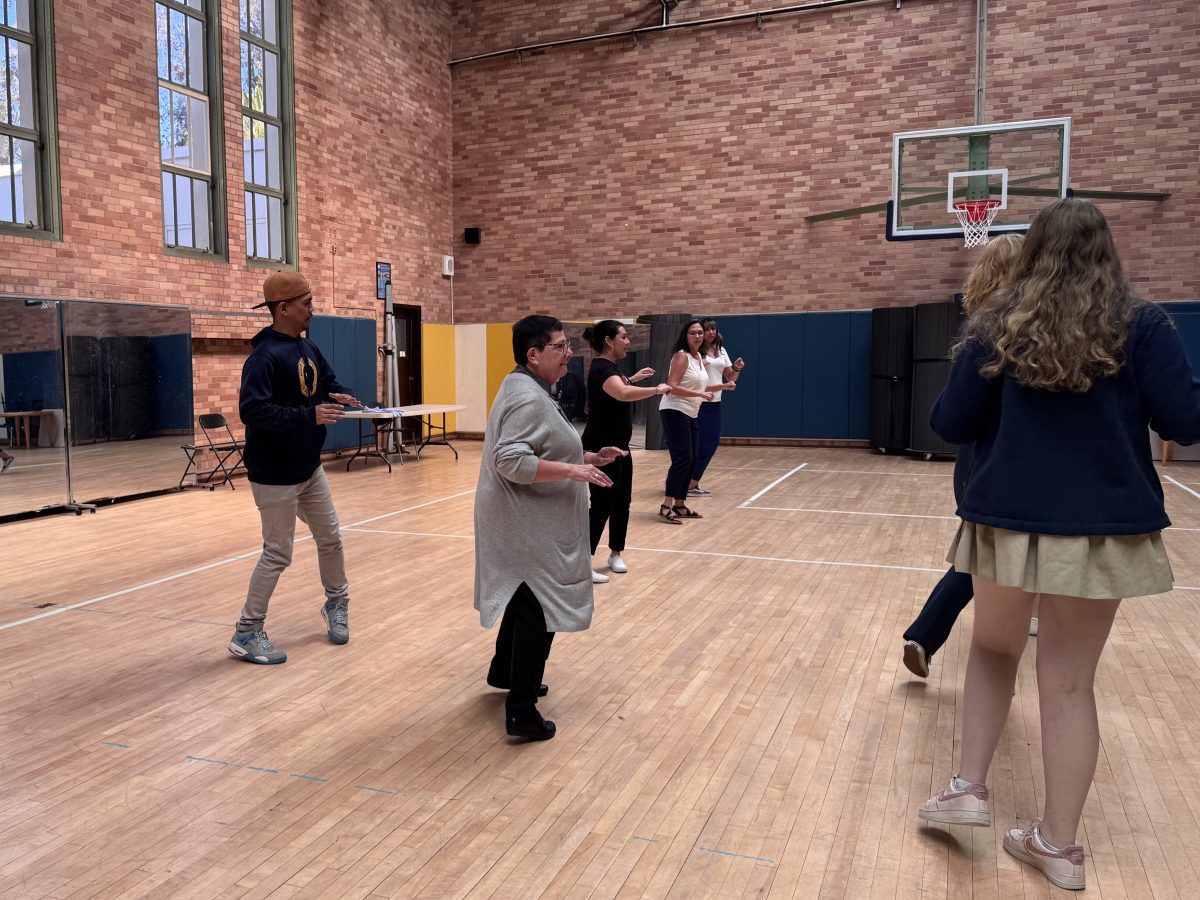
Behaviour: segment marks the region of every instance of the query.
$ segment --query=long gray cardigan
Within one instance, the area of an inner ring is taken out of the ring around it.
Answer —
[[[490,627],[498,620],[521,582],[525,582],[541,604],[548,631],[582,631],[590,627],[593,611],[587,485],[570,480],[533,484],[539,459],[582,465],[583,450],[579,435],[551,397],[546,383],[521,366],[505,377],[491,409],[486,430],[474,511],[476,561],[475,602],[483,627]]]

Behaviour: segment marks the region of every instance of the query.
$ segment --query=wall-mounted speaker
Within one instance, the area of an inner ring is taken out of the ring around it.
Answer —
[[[481,228],[475,227],[466,227],[463,234],[465,244],[470,245],[477,245],[481,244]]]
[[[455,261],[452,256],[444,255],[442,258],[442,276],[453,277],[455,272]]]

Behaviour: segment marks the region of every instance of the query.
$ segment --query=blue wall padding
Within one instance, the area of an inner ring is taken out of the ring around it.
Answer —
[[[5,408],[16,411],[64,408],[64,400],[61,353],[57,349],[5,354],[3,358]]]
[[[730,358],[745,357],[748,366],[738,382],[738,389],[723,397],[723,436],[746,437],[829,439],[868,439],[869,414],[870,311],[727,316],[717,320]]]
[[[193,427],[192,364],[191,334],[171,334],[149,337],[152,368],[156,378],[152,393],[153,401],[153,428],[155,432],[170,431],[185,431]]]
[[[371,319],[327,316],[314,316],[310,323],[309,337],[318,347],[333,369],[340,383],[351,389],[356,397],[367,405],[376,405],[376,362],[377,358],[375,322]],[[330,450],[350,448],[358,445],[360,420],[348,420],[328,427],[327,438],[323,449]],[[368,436],[371,426],[370,421],[361,421],[362,433]]]

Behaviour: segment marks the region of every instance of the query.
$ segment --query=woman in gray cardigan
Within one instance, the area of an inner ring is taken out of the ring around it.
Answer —
[[[491,409],[486,431],[474,513],[476,556],[475,605],[485,628],[501,620],[494,656],[487,677],[488,685],[510,690],[506,703],[506,733],[539,741],[554,737],[556,726],[538,713],[536,699],[549,691],[541,682],[554,631],[584,631],[590,626],[593,608],[587,483],[611,488],[612,482],[599,468],[628,453],[613,446],[585,454],[578,434],[548,392],[565,372],[572,351],[559,319],[531,315],[513,325],[513,348],[517,368],[504,379]]]

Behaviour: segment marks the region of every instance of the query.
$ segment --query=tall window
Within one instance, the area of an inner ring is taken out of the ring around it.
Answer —
[[[53,47],[50,0],[0,0],[0,229],[38,236],[59,236],[58,190],[53,81]]]
[[[286,44],[290,31],[287,0],[239,0],[240,14],[241,79],[247,258],[285,264],[293,261],[292,239],[294,231],[291,198],[294,193],[291,175],[290,83]]]
[[[218,252],[222,220],[220,186],[219,146],[215,148],[213,136],[221,134],[221,106],[210,102],[211,95],[219,97],[220,74],[217,25],[219,0],[156,0],[155,9],[157,28],[157,61],[164,239],[167,248],[206,254]]]

